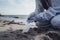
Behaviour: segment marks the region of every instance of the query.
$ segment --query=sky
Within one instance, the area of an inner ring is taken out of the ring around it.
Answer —
[[[35,10],[35,0],[0,0],[0,14],[5,15],[28,15]]]

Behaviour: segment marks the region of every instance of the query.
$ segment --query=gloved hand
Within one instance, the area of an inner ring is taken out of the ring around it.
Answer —
[[[43,19],[43,13],[37,14],[33,13],[28,17],[27,21],[28,23],[35,22],[42,20]],[[42,18],[42,19],[41,19],[41,18]]]
[[[29,17],[27,20],[28,23],[35,22],[35,17]]]
[[[28,23],[34,22],[35,20],[35,13],[33,11],[32,15],[31,13],[27,20]]]
[[[45,14],[47,13],[44,12],[42,12],[38,14],[33,13],[28,17],[27,22],[29,23],[34,22],[41,21],[45,20]]]

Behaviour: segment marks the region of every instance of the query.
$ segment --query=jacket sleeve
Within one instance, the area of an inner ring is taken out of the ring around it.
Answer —
[[[36,7],[35,11],[30,14],[30,16],[34,16],[33,17],[43,11],[44,11],[44,10],[40,1],[41,0],[36,0]]]
[[[27,20],[28,20],[28,21],[32,19],[33,21],[35,18],[35,16],[42,12],[44,10],[40,1],[41,0],[36,0],[36,7],[35,11],[30,14]]]
[[[44,20],[48,20],[49,21],[52,17],[56,16],[57,11],[50,7],[48,10],[40,13],[36,16],[35,15],[36,19],[34,20],[41,20],[39,21]]]
[[[50,7],[49,9],[43,12],[42,12],[39,14],[35,16],[35,21],[37,21],[36,24],[36,26],[41,27],[46,27],[50,26],[50,22],[52,17],[56,16],[56,10]]]

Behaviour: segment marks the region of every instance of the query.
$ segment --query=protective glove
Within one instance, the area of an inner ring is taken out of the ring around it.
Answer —
[[[35,17],[29,17],[27,20],[28,23],[35,22]]]
[[[36,15],[32,13],[28,18],[27,21],[28,23],[40,21],[43,19],[43,12],[39,14],[36,14]]]
[[[35,18],[35,12],[34,12],[32,13],[31,13],[27,20],[28,23],[34,22]]]

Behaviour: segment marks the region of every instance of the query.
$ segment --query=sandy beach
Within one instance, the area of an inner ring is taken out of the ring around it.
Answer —
[[[6,31],[11,29],[13,31],[22,29],[23,31],[23,29],[26,25],[27,24],[21,21],[22,22],[14,22],[14,20],[11,21],[7,20],[0,20],[0,31]],[[32,24],[31,26],[30,24],[31,28],[37,27],[36,26]]]
[[[38,30],[37,26],[32,24],[31,26],[30,24],[31,27],[28,32],[24,33],[22,33],[23,29],[26,25],[26,23],[21,21],[22,22],[14,22],[14,20],[10,21],[8,20],[4,20],[0,19],[0,40],[60,40],[60,30],[56,30],[52,28],[43,28],[43,30],[39,30],[42,32],[38,33],[37,30]]]

